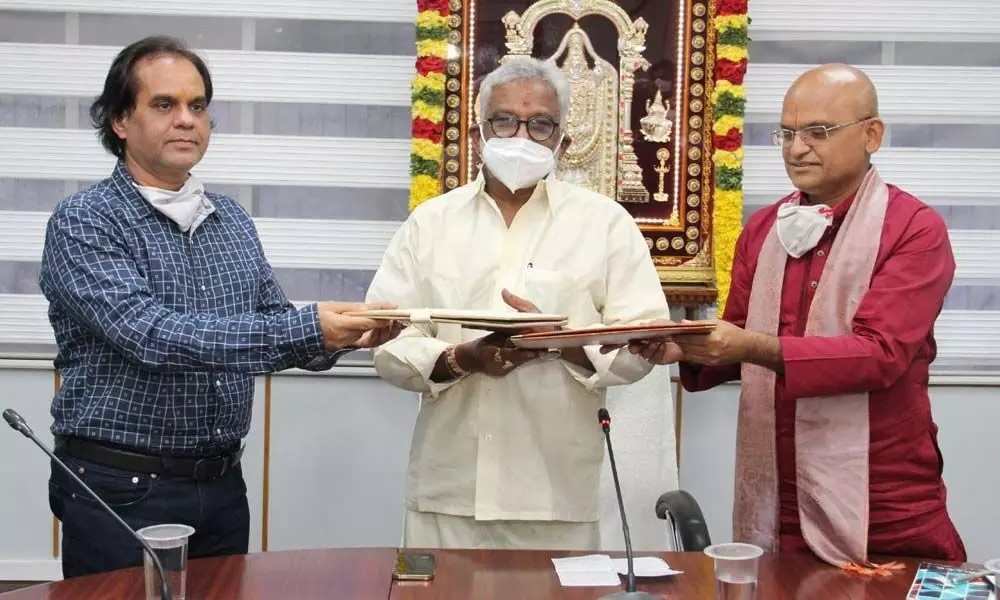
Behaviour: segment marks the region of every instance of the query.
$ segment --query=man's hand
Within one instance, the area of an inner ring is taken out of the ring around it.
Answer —
[[[679,345],[674,342],[671,337],[659,338],[633,341],[627,346],[630,353],[640,356],[650,363],[660,365],[668,365],[684,360],[684,354]],[[658,319],[644,324],[660,326],[675,324],[670,320]],[[607,354],[620,348],[623,346],[601,346],[601,354]]]
[[[375,348],[397,337],[406,327],[406,323],[399,321],[388,321],[389,326],[370,330],[364,333],[353,346],[360,348]]]
[[[383,303],[373,303],[369,304],[334,302],[325,302],[317,304],[317,310],[324,339],[324,345],[329,352],[351,346],[370,348],[382,344],[398,335],[402,327],[394,321],[378,320],[344,315],[343,313],[356,311],[397,308],[393,304]]]
[[[724,320],[714,320],[716,327],[711,333],[703,334],[677,334],[672,338],[683,354],[683,361],[710,366],[742,362],[749,362],[752,345],[753,335],[743,329]]]
[[[506,289],[502,289],[502,298],[507,305],[522,313],[540,313],[541,311],[530,301],[515,295]],[[559,328],[555,326],[545,326],[541,327],[526,328],[520,333],[539,333],[555,331]]]
[[[509,335],[502,333],[493,333],[484,337],[458,345],[455,350],[455,360],[461,368],[471,372],[479,372],[495,377],[502,377],[514,370],[519,366],[536,358],[541,354],[537,351],[521,349],[514,347],[509,340]]]

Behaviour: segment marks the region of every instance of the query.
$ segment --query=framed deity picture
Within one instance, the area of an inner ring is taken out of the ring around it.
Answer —
[[[642,231],[667,294],[673,303],[691,306],[711,304],[716,300],[716,267],[713,249],[712,91],[716,43],[709,1],[589,0],[438,0],[448,15],[443,125],[443,153],[439,175],[442,192],[454,189],[474,179],[482,165],[469,136],[479,121],[478,87],[481,80],[510,56],[530,56],[554,62],[565,74],[571,87],[571,105],[566,133],[572,142],[557,163],[557,176],[615,199],[629,211]]]

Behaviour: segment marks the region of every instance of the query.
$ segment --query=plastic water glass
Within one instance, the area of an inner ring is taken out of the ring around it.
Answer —
[[[714,570],[718,600],[754,600],[757,586],[758,576],[759,560],[764,551],[755,545],[740,543],[726,543],[711,546],[705,549],[705,554],[714,559]]]
[[[136,531],[150,546],[161,562],[170,592],[172,600],[186,600],[186,582],[188,546],[188,539],[196,531],[191,526],[176,524],[163,524],[146,527]],[[159,574],[148,553],[144,552],[144,573],[146,600],[161,600],[161,586]]]
[[[989,560],[984,563],[984,569],[991,571],[992,576],[995,587],[1000,588],[1000,558],[994,558],[996,559]]]

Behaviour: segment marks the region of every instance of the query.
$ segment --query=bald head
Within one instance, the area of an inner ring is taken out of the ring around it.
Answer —
[[[833,204],[854,191],[869,168],[871,155],[878,151],[885,128],[878,116],[877,92],[866,74],[857,68],[841,64],[827,64],[809,70],[796,79],[785,95],[780,124],[781,130],[796,132],[794,136],[775,137],[782,145],[782,152],[788,174],[793,183],[815,201]]]
[[[868,76],[862,70],[849,65],[833,63],[819,66],[809,70],[798,77],[787,92],[786,97],[801,94],[811,96],[818,94],[833,95],[843,102],[851,106],[859,118],[878,117],[878,102],[876,89]]]

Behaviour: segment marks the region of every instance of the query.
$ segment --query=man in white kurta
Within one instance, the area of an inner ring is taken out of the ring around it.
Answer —
[[[651,372],[651,364],[626,350],[602,355],[597,346],[555,357],[503,349],[517,366],[507,369],[469,367],[468,347],[488,339],[485,332],[444,325],[412,327],[374,353],[378,374],[394,385],[423,394],[414,432],[407,478],[405,540],[406,546],[566,549],[598,549],[599,490],[605,446],[596,413],[605,403],[605,387],[633,383]],[[569,328],[624,324],[669,317],[668,307],[643,237],[628,212],[613,200],[558,180],[553,174],[522,187],[518,180],[533,169],[530,159],[519,160],[513,134],[504,146],[493,138],[513,130],[556,150],[561,140],[541,138],[558,128],[565,89],[561,73],[529,58],[505,62],[500,73],[484,82],[484,117],[513,113],[513,124],[494,121],[484,125],[485,173],[473,182],[420,205],[392,238],[367,297],[391,302],[402,307],[524,311],[522,298],[541,312],[567,314]],[[496,159],[496,145],[518,168],[507,171]],[[546,123],[528,122],[541,114],[552,118]],[[491,164],[504,182],[491,173]]]

